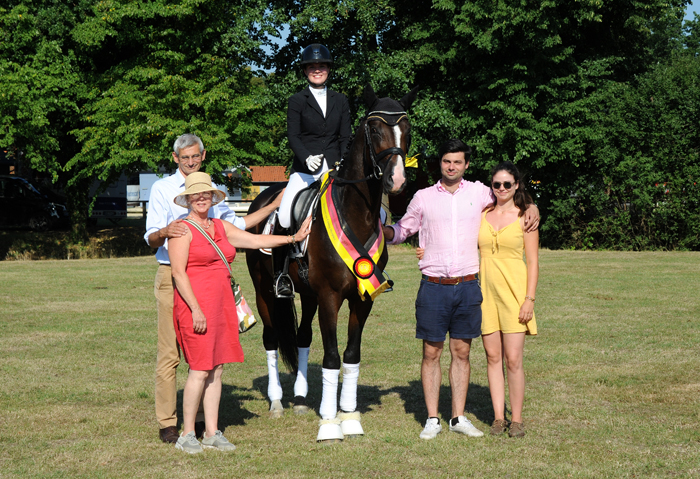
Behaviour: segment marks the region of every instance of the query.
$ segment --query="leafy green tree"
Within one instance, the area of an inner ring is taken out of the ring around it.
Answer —
[[[88,187],[96,177],[108,184],[124,172],[168,164],[172,143],[179,134],[192,131],[202,137],[209,154],[206,168],[215,174],[227,166],[260,162],[274,150],[266,124],[274,113],[264,108],[266,87],[251,69],[251,65],[264,63],[263,43],[269,23],[265,17],[266,3],[258,1],[220,2],[211,0],[153,1],[102,0],[66,3],[49,0],[10,0],[0,12],[0,92],[0,143],[20,149],[33,169],[49,174],[66,192],[76,238],[84,238],[89,204]]]
[[[326,43],[337,58],[333,87],[355,98],[364,82],[371,81],[379,93],[396,96],[418,83],[423,88],[412,113],[414,148],[433,156],[442,140],[459,136],[475,147],[475,177],[484,181],[489,167],[505,159],[515,160],[537,184],[536,197],[545,218],[543,237],[545,244],[560,245],[568,241],[576,228],[561,221],[570,217],[580,190],[591,187],[591,180],[601,175],[597,147],[609,136],[603,105],[614,85],[627,85],[654,65],[667,58],[679,47],[683,13],[687,0],[641,2],[634,0],[593,1],[495,2],[488,0],[435,0],[431,2],[403,2],[384,0],[377,2],[311,0],[301,3],[283,0],[272,2],[273,22],[290,24],[287,46],[277,51],[272,64],[278,71],[275,82],[286,87],[285,95],[304,84],[292,65],[303,45],[316,41]]]
[[[696,12],[694,15],[694,19],[689,21],[685,21],[683,25],[683,45],[685,48],[685,53],[696,56],[700,56],[700,16]]]
[[[506,158],[516,161],[536,183],[536,199],[544,215],[543,240],[549,246],[659,248],[694,247],[688,215],[681,218],[687,188],[680,183],[692,177],[697,146],[688,121],[693,117],[693,93],[698,47],[697,21],[681,23],[687,0],[574,0],[530,2],[435,0],[431,2],[291,0],[217,2],[213,0],[117,0],[58,2],[51,0],[7,0],[0,9],[0,143],[24,154],[24,160],[66,188],[77,234],[83,233],[89,202],[87,185],[96,177],[108,182],[124,171],[167,164],[173,138],[187,130],[201,135],[209,152],[207,169],[215,174],[225,166],[243,164],[290,164],[292,156],[286,143],[286,101],[306,83],[296,63],[303,47],[315,41],[328,45],[336,60],[331,86],[349,97],[356,119],[364,112],[359,100],[364,83],[371,82],[379,94],[398,97],[417,84],[423,88],[412,111],[413,153],[424,151],[429,159],[443,140],[459,136],[475,147],[474,178],[485,180],[488,167]],[[661,197],[649,185],[659,182],[674,186]],[[267,35],[280,36],[284,30],[283,47],[274,46]],[[675,161],[661,161],[654,150]],[[257,64],[275,73],[254,71]],[[423,174],[432,167],[422,158]],[[653,132],[674,132],[667,137]]]
[[[603,94],[598,125],[606,134],[600,136],[591,149],[598,173],[583,176],[568,205],[557,212],[560,223],[570,228],[570,234],[564,236],[566,246],[590,248],[640,249],[700,249],[700,133],[697,128],[700,121],[700,58],[689,55],[674,55],[670,62],[658,65],[632,83],[611,85]]]

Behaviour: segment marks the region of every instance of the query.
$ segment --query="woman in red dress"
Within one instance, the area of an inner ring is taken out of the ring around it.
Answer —
[[[224,363],[243,362],[244,357],[238,336],[238,322],[235,303],[231,288],[229,271],[212,245],[195,227],[185,222],[189,231],[182,237],[169,239],[168,246],[175,286],[174,307],[174,322],[178,341],[190,368],[183,395],[183,432],[176,444],[176,448],[191,453],[202,452],[202,446],[222,450],[232,450],[236,448],[218,430],[218,411],[221,393],[221,379]],[[309,234],[310,217],[294,236],[254,235],[239,229],[229,222],[208,217],[210,208],[224,199],[226,194],[213,187],[208,173],[196,172],[186,177],[186,190],[175,198],[175,203],[190,209],[187,219],[195,222],[211,237],[230,263],[235,258],[236,248],[272,248],[302,240]],[[195,418],[200,400],[203,404],[206,428],[201,444],[197,441],[194,431]]]

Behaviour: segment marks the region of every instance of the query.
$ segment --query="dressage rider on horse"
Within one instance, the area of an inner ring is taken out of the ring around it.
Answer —
[[[302,51],[300,66],[310,85],[289,98],[287,116],[288,140],[294,155],[292,173],[282,199],[278,216],[280,227],[287,228],[291,227],[292,204],[297,193],[317,180],[340,160],[350,143],[352,131],[349,104],[345,95],[329,90],[326,85],[333,62],[330,52],[323,44],[311,44]],[[275,293],[277,297],[293,297],[293,288],[291,280],[288,275],[286,258],[289,253],[288,247],[280,247],[273,251]]]

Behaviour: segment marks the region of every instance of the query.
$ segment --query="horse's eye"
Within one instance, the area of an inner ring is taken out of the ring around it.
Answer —
[[[372,127],[371,129],[371,133],[373,134],[377,134],[379,133],[377,128],[376,127]]]

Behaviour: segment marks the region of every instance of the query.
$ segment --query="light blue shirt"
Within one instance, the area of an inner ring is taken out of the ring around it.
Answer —
[[[156,181],[151,188],[144,239],[148,242],[149,235],[165,227],[173,221],[187,216],[189,210],[174,203],[174,198],[185,190],[185,178],[178,167],[175,174]],[[209,209],[209,217],[225,220],[230,222],[240,229],[245,230],[246,226],[244,219],[235,215],[237,214],[222,202]],[[155,259],[161,264],[170,264],[168,252],[168,240],[166,239],[164,245],[158,248]],[[215,184],[216,188],[222,189]]]

